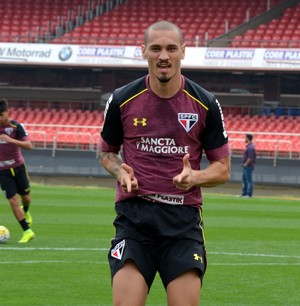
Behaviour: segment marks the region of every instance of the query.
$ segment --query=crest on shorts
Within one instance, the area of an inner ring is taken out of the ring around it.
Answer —
[[[123,240],[116,245],[111,251],[111,256],[119,260],[123,259],[122,258],[123,252],[124,252],[125,244],[125,239]]]
[[[178,120],[179,122],[183,127],[186,131],[187,132],[189,132],[192,128],[198,121],[198,114],[192,113],[178,113]]]

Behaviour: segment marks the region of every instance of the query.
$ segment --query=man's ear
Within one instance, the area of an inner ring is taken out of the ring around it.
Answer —
[[[146,55],[145,54],[145,46],[143,43],[141,46],[142,55],[143,59],[147,59]]]
[[[185,57],[185,50],[186,46],[184,43],[182,46],[182,54],[181,59],[184,59]]]

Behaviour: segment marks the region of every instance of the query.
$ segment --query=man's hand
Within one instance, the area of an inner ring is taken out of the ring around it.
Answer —
[[[191,165],[189,161],[190,156],[189,154],[185,154],[183,158],[183,169],[181,173],[173,178],[173,183],[176,187],[177,188],[183,190],[188,190],[194,186],[192,182],[192,175],[193,171],[191,167]]]
[[[11,142],[11,139],[13,139],[6,134],[1,134],[0,137],[0,141],[7,142],[7,143]]]
[[[119,177],[119,181],[122,187],[123,191],[128,193],[137,191],[138,189],[138,183],[136,177],[134,176],[134,172],[133,168],[128,165],[124,163],[121,164],[121,165]]]

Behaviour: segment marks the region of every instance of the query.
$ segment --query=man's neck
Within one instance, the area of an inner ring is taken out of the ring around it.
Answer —
[[[158,96],[162,98],[170,98],[174,96],[180,89],[182,84],[182,78],[180,74],[179,77],[175,76],[169,81],[164,83],[155,78],[155,79],[150,77],[149,80],[149,85],[152,91]]]

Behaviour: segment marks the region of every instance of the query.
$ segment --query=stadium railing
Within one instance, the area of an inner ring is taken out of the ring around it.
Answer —
[[[55,154],[55,150],[80,150],[97,151],[97,148],[99,140],[100,131],[101,127],[97,126],[81,126],[67,125],[45,124],[30,124],[24,124],[35,149],[52,149]]]
[[[54,157],[57,150],[74,150],[91,151],[97,153],[99,138],[101,127],[97,126],[72,126],[49,124],[26,124],[26,127],[32,142],[35,149],[51,149]],[[260,157],[276,159],[278,158],[293,159],[300,159],[300,133],[278,133],[245,131],[230,131],[229,129],[228,134],[230,147],[232,156],[239,156],[243,153],[245,146],[245,134],[251,132],[254,136],[254,140],[259,158]]]
[[[300,134],[298,134],[299,139],[298,148],[293,148],[293,142],[290,140],[284,140],[278,138],[282,136],[287,134],[277,135],[278,139],[263,139],[264,133],[255,133],[255,141],[253,141],[255,144],[258,156],[268,158],[281,158],[296,159],[300,159]],[[240,155],[244,152],[245,146],[245,138],[239,138],[229,137],[229,141],[232,155]],[[229,135],[235,133],[228,131]]]

